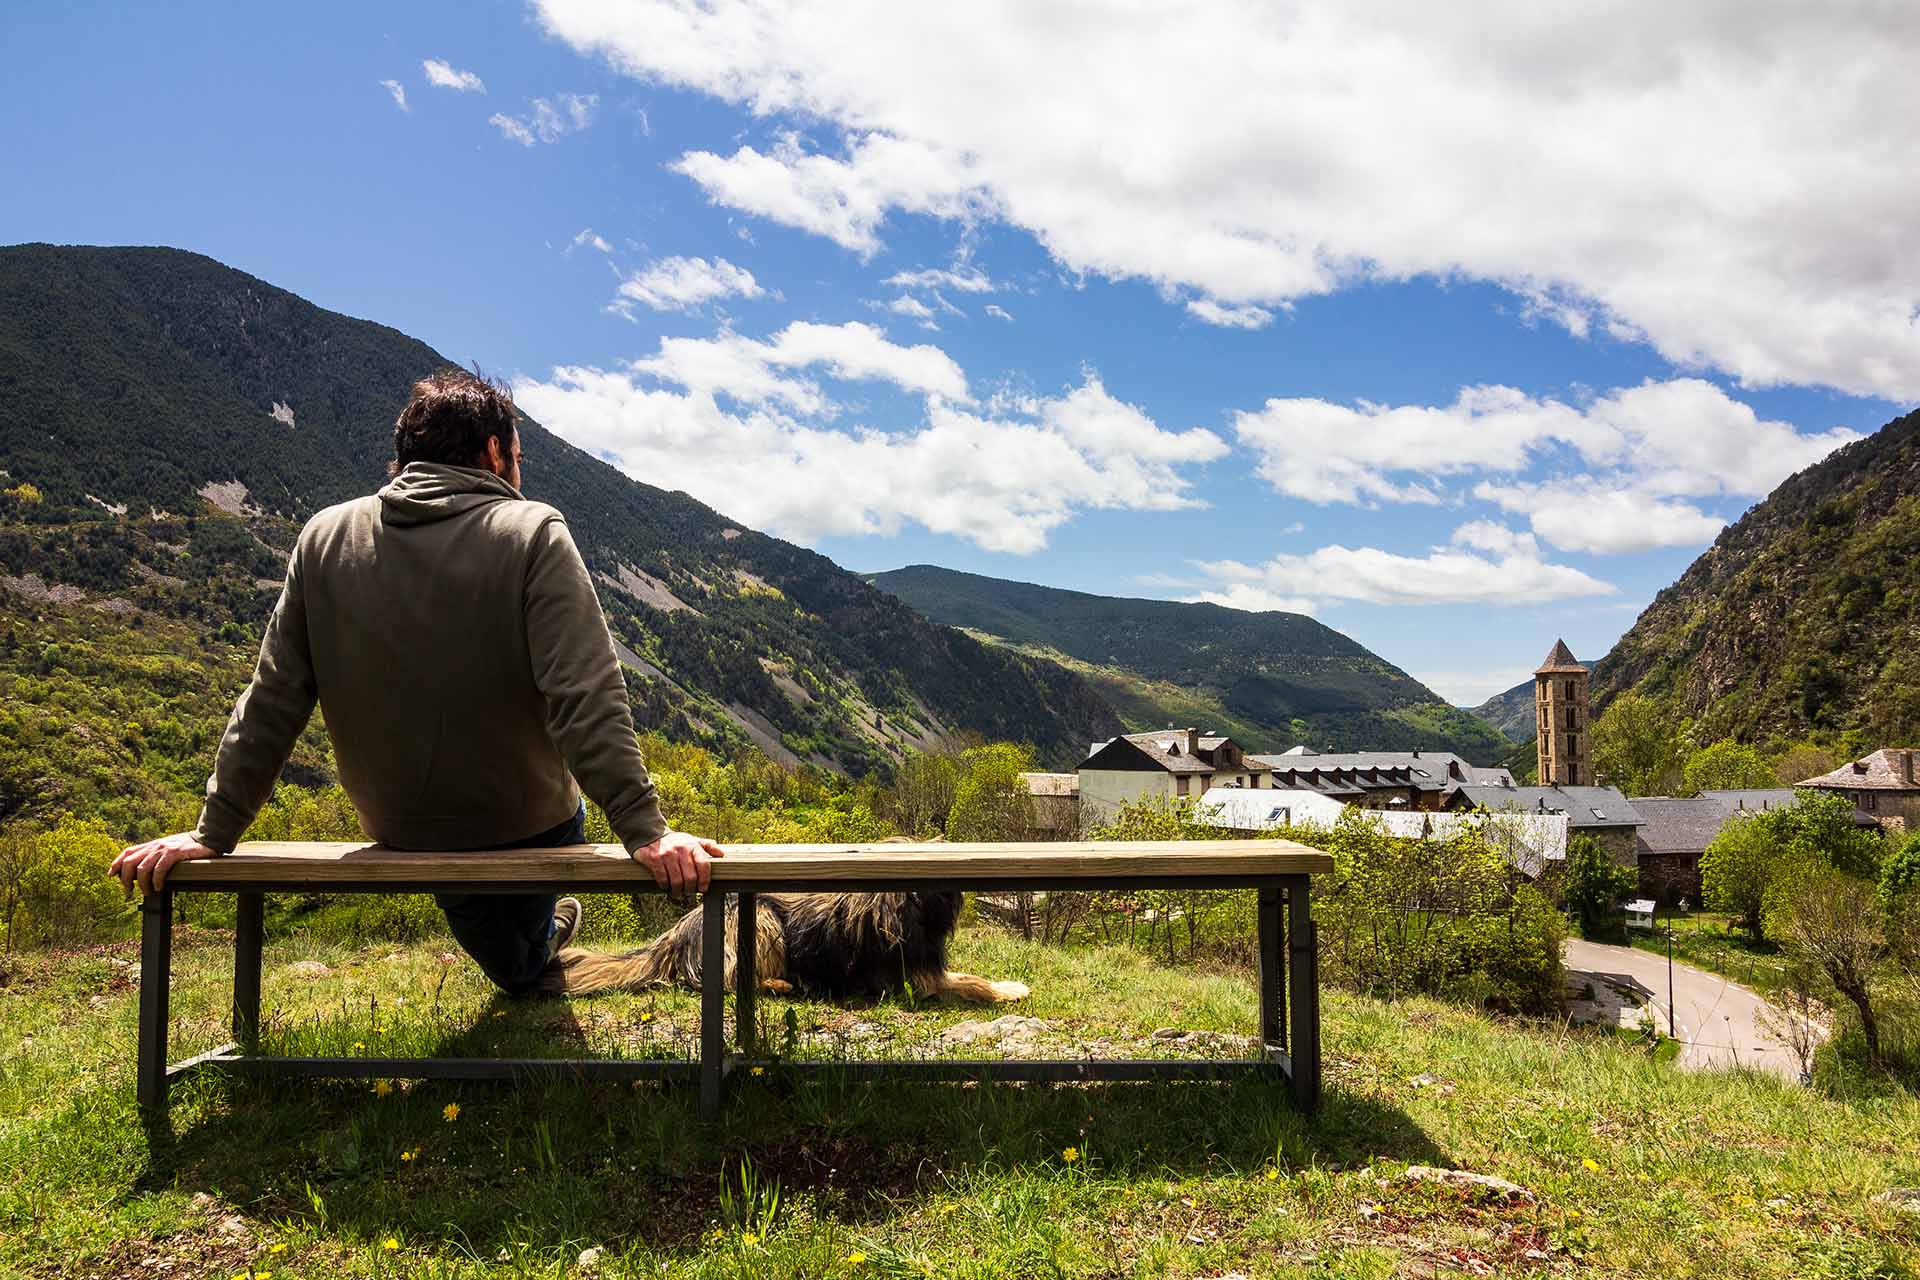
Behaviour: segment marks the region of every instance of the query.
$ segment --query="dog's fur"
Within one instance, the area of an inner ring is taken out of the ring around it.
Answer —
[[[918,999],[950,998],[981,1003],[1015,1001],[1030,994],[1024,983],[992,981],[947,969],[947,944],[961,912],[962,894],[945,891],[859,894],[765,894],[757,896],[755,967],[760,990],[832,998],[875,998],[907,986]],[[698,990],[702,982],[703,914],[696,908],[648,946],[622,955],[604,955],[576,948],[564,949],[550,962],[541,982],[543,992],[570,995],[615,989],[635,991],[677,983]],[[723,982],[734,989],[738,898],[727,895]]]

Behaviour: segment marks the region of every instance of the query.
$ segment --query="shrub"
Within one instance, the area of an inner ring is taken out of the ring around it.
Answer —
[[[4,881],[6,944],[9,951],[20,945],[74,945],[112,934],[131,910],[117,881],[107,878],[106,869],[124,845],[101,821],[63,815],[53,829],[37,833],[12,832],[5,839],[5,850],[0,852],[0,881]]]
[[[1582,936],[1593,937],[1611,929],[1617,923],[1620,902],[1636,889],[1638,881],[1637,869],[1616,864],[1601,844],[1590,836],[1578,835],[1568,842],[1565,872],[1566,881],[1565,896],[1568,910],[1574,915]]]

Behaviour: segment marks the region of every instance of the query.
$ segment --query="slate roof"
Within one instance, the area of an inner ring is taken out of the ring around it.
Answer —
[[[1577,661],[1563,640],[1558,639],[1542,665],[1535,670],[1535,675],[1559,673],[1586,672],[1588,668]]]
[[[1696,800],[1661,797],[1635,798],[1632,805],[1643,819],[1637,834],[1638,848],[1641,853],[1702,853],[1736,811],[1730,803],[1704,795]]]
[[[1792,787],[1782,788],[1710,790],[1702,792],[1702,797],[1717,800],[1736,810],[1763,810],[1780,807],[1789,807],[1797,802],[1798,796]]]
[[[1920,751],[1908,748],[1891,748],[1880,750],[1824,775],[1799,782],[1795,786],[1824,789],[1857,790],[1911,791],[1920,790],[1920,782],[1912,781],[1909,777],[1920,777]]]
[[[1457,787],[1455,796],[1473,806],[1496,812],[1503,810],[1566,812],[1573,830],[1632,827],[1640,826],[1641,816],[1620,791],[1612,787],[1489,786],[1470,784]]]
[[[1455,754],[1444,752],[1370,752],[1328,753],[1291,751],[1280,755],[1247,756],[1280,774],[1290,770],[1304,772],[1310,770],[1332,771],[1375,770],[1406,771],[1398,780],[1383,780],[1373,784],[1382,787],[1412,787],[1426,791],[1444,791],[1457,782],[1472,778],[1472,767]]]

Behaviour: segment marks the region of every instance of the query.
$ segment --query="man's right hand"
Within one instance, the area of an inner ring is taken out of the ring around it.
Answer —
[[[711,859],[725,856],[723,848],[713,841],[680,832],[670,831],[658,840],[632,851],[633,858],[648,868],[656,882],[677,898],[705,891],[709,885]]]

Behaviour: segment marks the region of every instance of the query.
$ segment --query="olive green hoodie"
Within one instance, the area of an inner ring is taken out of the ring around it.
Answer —
[[[449,849],[498,846],[552,828],[576,812],[580,795],[568,766],[631,852],[668,831],[636,743],[618,662],[587,571],[558,510],[529,500],[489,471],[413,462],[378,494],[325,509],[304,526],[291,557],[282,596],[267,625],[255,674],[238,702],[222,739],[196,835],[215,851],[229,851],[267,799],[317,698],[334,746],[340,778],[369,837],[400,848]]]

